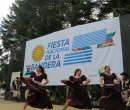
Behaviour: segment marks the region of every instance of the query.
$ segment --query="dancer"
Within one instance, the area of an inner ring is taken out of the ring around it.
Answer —
[[[123,72],[119,75],[122,75],[123,79],[121,80],[122,84],[122,91],[123,89],[122,95],[125,103],[127,103],[129,95],[128,97],[128,90],[130,87],[130,81],[127,74],[124,72]]]
[[[102,97],[100,99],[100,107],[106,110],[125,110],[126,107],[122,97],[119,91],[115,89],[114,82],[114,80],[116,80],[115,83],[116,83],[120,82],[120,78],[115,75],[115,73],[110,74],[112,73],[110,73],[110,68],[109,66],[105,66],[105,70],[106,72],[104,75],[103,72],[100,76],[100,85],[102,88]],[[104,86],[103,83],[103,79],[104,81]]]
[[[25,104],[23,108],[23,110],[25,110],[27,106],[28,105],[32,107],[42,109],[46,108],[47,110],[50,109],[48,110],[53,110],[53,108],[52,104],[50,100],[50,98],[47,94],[46,89],[45,91],[44,87],[49,81],[47,77],[47,74],[45,73],[43,68],[41,67],[43,66],[37,66],[36,71],[38,72],[34,73],[36,72],[31,72],[30,78],[24,77],[21,77],[21,79],[23,82],[24,83],[25,83],[28,89],[27,91],[29,92],[25,94],[27,94],[27,98]],[[43,79],[45,79],[45,83],[43,84],[41,83]],[[32,78],[34,78],[34,81],[31,79]]]
[[[87,78],[83,75],[81,76],[82,73],[80,69],[76,69],[74,75],[75,76],[70,76],[68,80],[61,80],[61,82],[69,86],[72,90],[72,91],[68,97],[68,98],[63,108],[63,110],[66,110],[67,107],[70,106],[77,108],[88,110],[91,109],[91,104],[90,99],[86,90],[84,86],[90,82],[90,79]]]

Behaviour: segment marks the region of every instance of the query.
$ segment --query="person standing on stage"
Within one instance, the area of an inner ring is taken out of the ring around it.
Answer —
[[[35,72],[31,72],[30,77],[31,78],[23,77],[21,77],[21,79],[23,82],[24,83],[25,83],[28,89],[26,93],[27,97],[26,102],[24,106],[23,110],[25,110],[27,106],[28,105],[32,107],[42,109],[46,108],[47,110],[50,109],[48,110],[53,110],[53,108],[52,104],[50,100],[50,98],[47,94],[47,92],[44,88],[44,87],[49,81],[47,77],[47,74],[45,73],[43,68],[41,67],[43,66],[37,66],[36,70],[36,74]],[[44,78],[45,82],[44,84],[41,83]],[[33,78],[34,78],[34,80],[30,79]]]
[[[129,93],[128,89],[130,88],[130,79],[129,79],[127,74],[124,72],[123,72],[119,75],[122,75],[123,79],[121,80],[122,84],[122,95],[125,103],[127,103],[129,95],[128,91]]]
[[[70,106],[77,108],[88,110],[91,109],[91,104],[90,99],[88,95],[88,93],[85,88],[85,84],[86,86],[89,82],[90,84],[90,78],[89,80],[86,76],[82,75],[81,77],[82,71],[81,73],[81,69],[76,69],[74,75],[75,76],[70,76],[69,79],[65,80],[61,80],[61,82],[69,86],[72,90],[72,91],[69,95],[67,100],[63,108],[63,110],[66,110],[67,107]]]
[[[115,83],[116,83],[120,82],[120,78],[115,75],[115,73],[110,73],[110,68],[109,66],[105,66],[105,70],[106,72],[101,74],[100,77],[100,85],[102,88],[102,95],[100,99],[100,107],[106,110],[125,110],[126,108],[126,106],[120,93],[115,87],[114,80],[116,80]],[[103,85],[103,81],[104,79],[104,83]]]

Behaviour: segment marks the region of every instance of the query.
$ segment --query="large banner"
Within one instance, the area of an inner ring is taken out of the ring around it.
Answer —
[[[61,80],[62,79],[68,79],[68,77],[74,74],[75,69],[79,69],[78,68],[82,70],[82,74],[86,75],[87,77],[91,79],[91,84],[99,84],[99,76],[100,74],[105,72],[104,67],[104,66],[108,65],[112,68],[111,69],[112,74],[113,72],[118,75],[123,71],[122,50],[121,41],[120,26],[119,19],[118,17],[116,18],[110,19],[92,23],[73,27],[63,30],[32,40],[28,41],[26,44],[25,60],[24,65],[24,76],[28,76],[30,75],[30,71],[35,71],[37,65],[41,65],[44,67],[47,74],[48,75],[49,83],[48,85],[62,85]]]

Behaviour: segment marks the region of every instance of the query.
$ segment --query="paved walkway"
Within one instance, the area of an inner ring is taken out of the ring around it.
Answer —
[[[22,102],[9,101],[5,100],[0,100],[0,110],[22,110],[24,103]],[[54,105],[54,110],[62,110],[62,107],[64,106],[60,105]],[[38,109],[30,107],[29,105],[26,110],[38,110]],[[71,108],[73,107],[68,107],[67,110],[79,110],[81,109]],[[98,110],[100,109],[96,109],[94,108],[91,110]],[[44,110],[46,109],[41,109]],[[40,110],[40,109],[39,108],[39,110]]]

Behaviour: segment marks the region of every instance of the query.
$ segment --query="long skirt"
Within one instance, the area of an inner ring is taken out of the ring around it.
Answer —
[[[73,83],[70,81],[62,80],[61,82],[69,86],[72,90],[70,94],[68,95],[68,99],[71,99],[72,100],[72,104],[71,102],[69,106],[75,107],[76,108],[83,109],[88,107],[90,110],[92,108],[91,103],[91,101],[86,90],[84,86],[74,83]]]
[[[106,110],[126,110],[126,106],[121,95],[121,93],[115,90],[114,86],[112,87],[106,87],[102,88],[102,95],[100,99],[100,107]]]
[[[28,93],[26,93],[26,98],[27,96],[26,102],[28,102],[28,105],[35,108],[39,108],[42,109],[47,108],[52,109],[53,108],[52,104],[50,100],[50,98],[47,94],[46,90],[41,86],[37,85],[39,84],[34,83],[34,82],[31,78],[27,78],[23,77],[20,79],[24,82],[22,83],[25,83],[28,89]]]

